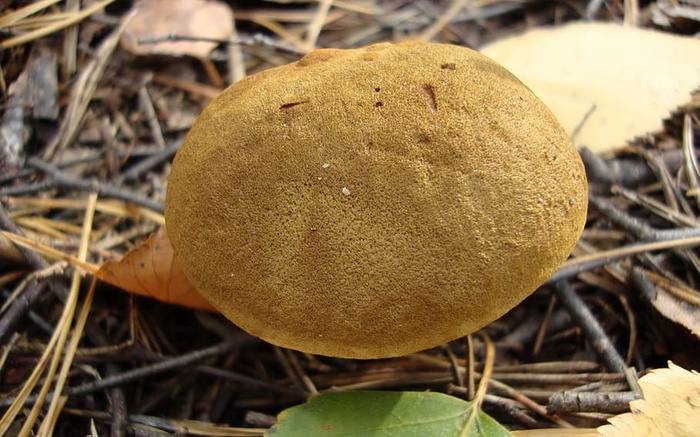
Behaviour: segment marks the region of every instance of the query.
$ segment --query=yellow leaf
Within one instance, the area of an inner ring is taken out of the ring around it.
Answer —
[[[700,430],[700,375],[695,371],[688,371],[676,365],[669,361],[669,369],[654,369],[638,381],[644,398],[630,402],[630,407],[632,412],[619,415],[609,419],[610,424],[598,428],[600,435],[604,437],[624,437],[628,436],[649,437],[690,437],[697,436]]]
[[[662,129],[661,121],[673,110],[690,100],[690,93],[700,85],[700,39],[680,36],[649,30],[625,27],[612,23],[590,23],[574,23],[559,27],[535,29],[514,37],[507,38],[482,48],[482,52],[507,67],[537,94],[550,108],[571,135],[581,125],[573,139],[576,146],[586,146],[598,152],[624,146],[626,141]]]

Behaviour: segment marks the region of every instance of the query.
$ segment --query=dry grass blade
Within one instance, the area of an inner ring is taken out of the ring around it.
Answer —
[[[448,9],[416,38],[422,41],[430,41],[453,19],[455,15],[470,3],[470,0],[453,0]]]
[[[109,55],[114,51],[127,24],[134,15],[134,13],[125,16],[118,28],[104,40],[95,53],[95,58],[88,66],[84,68],[74,84],[71,98],[66,115],[63,119],[59,132],[54,139],[46,148],[44,152],[45,159],[51,159],[57,151],[62,149],[74,139],[89,103],[92,98],[109,59]],[[99,4],[110,4],[114,0],[105,0]]]
[[[93,301],[97,279],[93,277],[90,286],[86,295],[80,312],[76,320],[76,324],[71,334],[71,339],[64,356],[62,366],[55,384],[54,392],[49,409],[41,425],[37,435],[41,437],[49,437],[54,435],[54,430],[61,411],[67,400],[67,396],[60,396],[61,393],[68,377],[68,373],[71,368],[82,333]],[[74,280],[79,283],[80,278],[74,275]],[[83,241],[88,241],[85,237]]]
[[[6,14],[0,17],[0,28],[11,26],[15,24],[19,21],[27,17],[43,10],[60,1],[61,0],[40,0],[17,10]]]
[[[99,266],[82,260],[77,257],[72,256],[48,246],[38,243],[27,238],[23,237],[4,231],[0,231],[1,236],[2,235],[15,244],[33,250],[42,255],[48,258],[66,262],[71,265],[80,269],[84,272],[91,273],[95,273],[99,268]]]
[[[217,425],[201,421],[191,420],[163,419],[151,416],[141,415],[130,415],[128,418],[130,422],[140,429],[156,433],[164,431],[188,433],[186,435],[216,437],[242,437],[259,436],[263,435],[267,430],[263,429],[232,427]],[[72,415],[103,420],[110,420],[109,415],[99,411],[94,411],[82,410],[71,408],[65,408],[64,412]]]
[[[31,433],[42,409],[47,395],[54,382],[54,376],[63,355],[71,324],[78,301],[81,281],[81,276],[76,270],[74,274],[68,297],[66,301],[62,318],[65,322],[60,324],[61,328],[57,329],[59,337],[53,349],[53,357],[37,399],[32,408],[20,432],[18,437],[28,437]],[[92,228],[97,196],[92,194],[89,199],[84,221],[80,247],[78,253],[78,260],[84,262],[87,257],[90,233]],[[64,365],[70,366],[75,349],[66,351]],[[59,397],[54,395],[49,410],[51,414],[56,408]],[[62,389],[67,373],[67,368],[65,376],[56,381],[58,392]],[[82,331],[82,326],[77,326],[74,333],[78,338],[74,338],[75,347]]]
[[[319,35],[333,3],[333,0],[320,0],[318,3],[318,7],[316,13],[310,23],[307,31],[305,43],[305,49],[309,51],[313,50],[316,46]]]
[[[488,385],[492,375],[495,359],[495,348],[490,338],[484,333],[480,333],[485,346],[485,355],[482,375],[473,400],[477,406],[476,410],[480,409],[485,395],[487,391]]]
[[[38,399],[31,411],[19,435],[23,437],[29,435],[32,429],[53,380],[53,376],[57,368],[69,330],[70,325],[78,299],[79,285],[79,275],[76,279],[64,307],[63,313],[41,357],[19,394],[0,420],[0,434],[4,435],[23,406],[25,401],[38,382],[52,354],[51,364],[47,372],[46,380],[40,391]],[[92,224],[91,215],[88,211],[85,221],[85,233],[89,235]],[[87,240],[81,248],[79,256],[85,259],[87,252]]]
[[[27,43],[34,40],[41,38],[68,27],[76,24],[88,17],[97,11],[102,9],[115,0],[103,0],[103,1],[92,5],[81,11],[71,15],[70,17],[53,24],[48,25],[38,29],[19,36],[0,41],[0,50],[6,49]]]
[[[128,202],[117,200],[108,200],[106,199],[97,201],[96,210],[100,212],[123,218],[128,218],[136,220],[141,219],[146,219],[158,225],[165,225],[164,215],[143,207],[134,205]],[[8,204],[15,206],[21,206],[36,207],[42,210],[57,209],[84,209],[86,205],[86,200],[82,199],[52,198],[27,198],[11,197],[7,199]]]
[[[66,31],[64,35],[63,60],[62,68],[64,76],[67,77],[71,76],[76,70],[77,54],[78,32],[78,28],[75,26],[71,26]],[[80,6],[80,0],[67,0],[65,10],[70,13],[78,13]]]
[[[596,428],[588,428],[584,429],[578,428],[580,429],[546,429],[522,430],[510,431],[514,437],[599,437],[600,435]]]
[[[698,163],[696,150],[694,144],[694,140],[693,121],[689,114],[685,114],[683,121],[683,131],[682,144],[684,155],[686,161],[685,170],[690,190],[696,192],[700,186],[699,177],[700,179],[700,169],[698,169]],[[697,204],[700,205],[700,194],[695,194],[694,196]]]
[[[694,247],[700,245],[700,237],[683,237],[679,238],[649,243],[638,243],[592,254],[578,257],[569,260],[547,280],[547,283],[553,283],[560,279],[578,274],[579,272],[596,268],[617,260],[630,256],[654,251],[677,248],[685,248]]]

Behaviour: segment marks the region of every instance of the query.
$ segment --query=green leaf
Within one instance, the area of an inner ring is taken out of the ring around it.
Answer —
[[[513,435],[498,422],[487,414],[480,410],[477,410],[470,419],[465,426],[465,431],[460,435],[468,436],[509,437]]]
[[[278,416],[278,423],[264,435],[271,437],[307,437],[311,436],[334,437],[405,437],[418,436],[423,437],[438,436],[442,437],[475,436],[512,436],[509,432],[489,416],[477,409],[473,403],[440,393],[420,392],[349,391],[323,394],[311,398],[307,403],[287,409]]]

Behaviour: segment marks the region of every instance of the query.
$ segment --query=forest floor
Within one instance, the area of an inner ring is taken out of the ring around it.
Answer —
[[[276,422],[276,414],[320,391],[359,389],[434,391],[467,398],[483,367],[485,346],[481,335],[458,340],[437,348],[401,358],[363,361],[321,357],[275,347],[238,330],[218,315],[130,294],[99,281],[92,294],[88,267],[118,259],[163,225],[164,198],[171,160],[197,115],[229,83],[265,69],[295,61],[315,47],[352,48],[377,42],[413,39],[456,44],[477,49],[494,40],[532,28],[576,20],[623,21],[632,3],[638,27],[659,28],[653,2],[632,2],[583,0],[542,2],[393,0],[335,1],[230,1],[214,12],[236,25],[219,28],[194,13],[203,10],[202,0],[175,2],[144,1],[152,9],[150,19],[126,28],[136,4],[130,1],[56,2],[0,1],[1,130],[0,157],[0,230],[24,236],[41,247],[19,250],[0,233],[0,427],[8,436],[42,432],[46,435],[260,435]],[[700,220],[699,174],[693,138],[700,133],[700,98],[689,99],[664,122],[662,130],[629,141],[612,154],[584,154],[591,191],[588,222],[571,264],[505,316],[482,330],[495,345],[496,361],[482,409],[512,430],[561,427],[596,428],[612,415],[627,411],[637,377],[653,368],[666,367],[669,360],[685,368],[700,370],[700,343],[696,329],[700,326],[700,260],[696,250]],[[137,42],[144,35],[159,35],[164,41],[192,30],[214,42],[181,42],[156,53]],[[691,17],[669,18],[662,31],[689,36],[700,32],[700,21]],[[81,237],[87,217],[92,219],[90,236]],[[187,12],[170,14],[174,2]],[[582,404],[579,393],[591,394]]]

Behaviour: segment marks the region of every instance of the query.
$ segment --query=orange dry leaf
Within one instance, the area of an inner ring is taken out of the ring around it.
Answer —
[[[99,279],[130,292],[153,298],[168,303],[213,311],[214,309],[189,282],[181,268],[180,263],[168,239],[165,228],[161,229],[153,234],[140,246],[126,254],[121,260],[105,262],[96,274]]]

